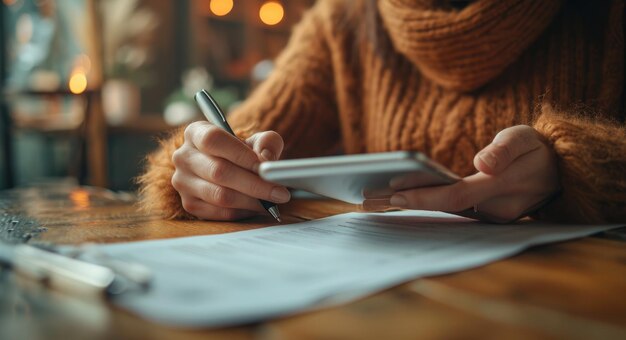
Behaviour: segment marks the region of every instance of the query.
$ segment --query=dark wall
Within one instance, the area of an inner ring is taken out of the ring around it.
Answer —
[[[180,76],[188,65],[189,20],[188,16],[189,0],[144,0],[141,5],[154,11],[157,15],[160,22],[155,34],[155,38],[153,42],[153,58],[151,67],[155,75],[150,84],[142,88],[142,112],[149,114],[159,114],[163,111],[166,98],[181,85]]]
[[[12,181],[12,176],[9,159],[10,155],[9,144],[8,115],[8,111],[3,99],[4,88],[4,84],[6,77],[6,57],[5,34],[5,5],[0,3],[0,189],[8,187]]]
[[[157,136],[153,136],[144,134],[126,134],[118,134],[110,135],[108,139],[108,187],[113,190],[135,190],[137,186],[134,179],[143,171],[145,164],[144,160],[147,154],[158,147]]]

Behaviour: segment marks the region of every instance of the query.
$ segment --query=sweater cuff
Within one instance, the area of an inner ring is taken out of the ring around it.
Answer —
[[[140,186],[139,191],[140,195],[139,204],[141,210],[149,214],[156,215],[168,219],[195,219],[192,215],[186,212],[182,206],[181,198],[178,193],[171,184],[171,180],[175,170],[174,164],[171,159],[175,150],[182,146],[184,139],[184,128],[180,128],[172,133],[170,137],[165,139],[160,142],[161,146],[158,150],[148,156],[146,161],[147,168],[144,174],[138,177],[137,181]]]
[[[531,216],[538,219],[561,222],[590,223],[597,223],[626,220],[626,183],[623,171],[626,165],[626,148],[624,128],[618,125],[554,112],[550,106],[544,106],[541,114],[534,124],[534,128],[543,135],[556,153],[562,191],[557,198]]]

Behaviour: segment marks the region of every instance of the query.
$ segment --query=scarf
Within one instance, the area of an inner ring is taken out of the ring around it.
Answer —
[[[553,0],[480,0],[471,3],[462,9],[454,9],[438,1],[428,0],[379,0],[378,7],[381,17],[396,50],[405,56],[418,67],[422,74],[438,84],[447,88],[460,91],[472,91],[486,84],[500,74],[524,52],[547,27],[561,6],[561,1]]]

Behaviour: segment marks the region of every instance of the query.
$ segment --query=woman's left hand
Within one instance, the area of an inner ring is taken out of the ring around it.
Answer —
[[[474,156],[474,166],[480,172],[467,177],[452,185],[396,191],[391,197],[390,206],[410,209],[431,210],[450,212],[496,222],[505,222],[515,220],[533,211],[558,192],[560,188],[556,157],[550,146],[546,144],[543,137],[531,126],[520,125],[501,130],[490,144]]]

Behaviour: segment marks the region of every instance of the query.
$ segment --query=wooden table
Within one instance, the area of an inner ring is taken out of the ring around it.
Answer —
[[[118,338],[148,338],[305,339],[473,338],[510,338],[626,339],[626,244],[623,230],[605,233],[574,241],[532,248],[522,254],[480,268],[453,274],[418,279],[344,306],[240,327],[214,330],[183,330],[169,328],[148,322],[104,302],[80,299],[32,284],[6,270],[0,272],[0,339],[77,338],[101,339]],[[272,224],[269,218],[261,217],[237,223],[221,223],[198,221],[165,221],[137,212],[132,195],[114,193],[100,189],[72,187],[47,187],[0,192],[0,239],[11,242],[78,244],[89,242],[106,243],[223,233],[258,228]],[[354,210],[354,206],[327,200],[297,200],[280,207],[286,222],[296,222]]]

